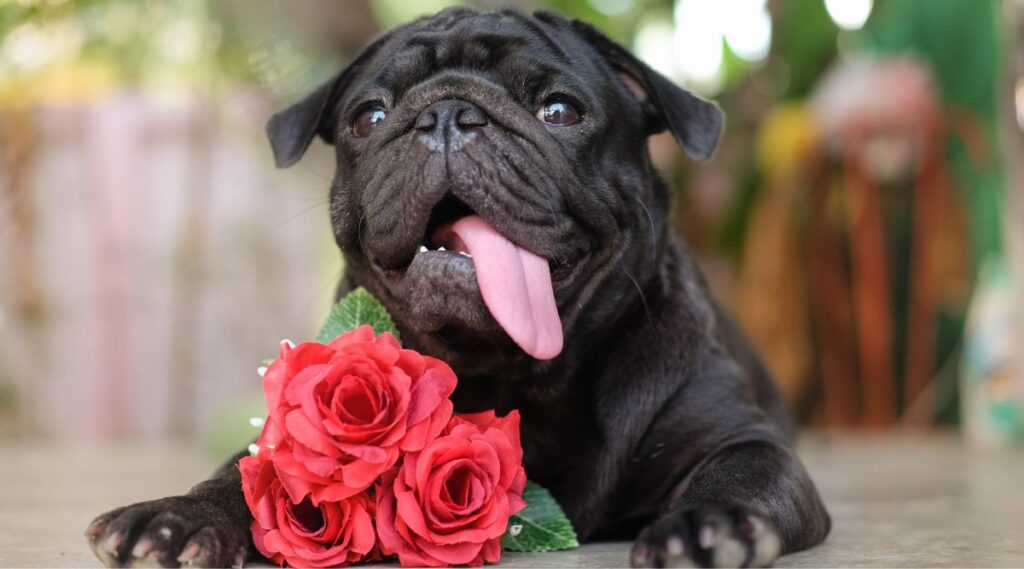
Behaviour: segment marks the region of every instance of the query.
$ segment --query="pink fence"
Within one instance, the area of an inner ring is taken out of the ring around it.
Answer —
[[[43,436],[72,442],[198,434],[231,402],[259,396],[256,368],[262,359],[274,354],[281,337],[309,338],[329,305],[339,270],[326,213],[327,190],[332,172],[330,150],[318,146],[298,168],[276,172],[261,129],[271,107],[259,97],[244,92],[230,96],[214,107],[199,99],[153,100],[137,93],[125,93],[93,104],[74,108],[44,108],[0,117],[0,148],[5,161],[0,176],[0,384],[6,394],[0,407],[0,436]]]

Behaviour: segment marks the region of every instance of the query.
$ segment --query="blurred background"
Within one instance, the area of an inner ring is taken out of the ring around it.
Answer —
[[[956,430],[983,447],[1024,444],[1024,0],[514,0],[465,2],[483,7],[552,8],[593,23],[667,76],[724,106],[728,127],[714,161],[694,166],[665,135],[650,140],[655,163],[677,192],[675,222],[692,244],[717,294],[750,333],[802,421],[818,430]],[[0,440],[77,443],[182,439],[225,453],[256,435],[248,420],[263,408],[256,366],[276,352],[280,338],[311,339],[329,307],[341,268],[328,227],[326,196],[333,169],[331,151],[318,142],[299,166],[277,172],[262,130],[268,116],[333,75],[380,31],[456,2],[391,0],[0,0]]]

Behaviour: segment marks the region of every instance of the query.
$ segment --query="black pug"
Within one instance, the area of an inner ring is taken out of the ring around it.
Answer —
[[[712,154],[724,121],[720,109],[673,84],[587,24],[542,11],[531,16],[512,10],[482,13],[461,7],[418,20],[381,37],[336,78],[270,120],[267,129],[278,166],[295,164],[316,135],[336,148],[337,172],[330,193],[330,216],[347,271],[339,293],[363,285],[389,308],[408,346],[450,362],[460,380],[454,398],[457,411],[521,410],[526,473],[556,496],[584,541],[635,539],[630,560],[634,566],[770,566],[780,554],[813,546],[827,537],[831,523],[815,488],[792,449],[793,423],[756,354],[712,299],[691,255],[669,226],[670,193],[653,169],[645,138],[668,128],[688,155],[702,161]],[[93,550],[110,567],[157,562],[165,566],[240,564],[250,553],[250,521],[234,460],[186,495],[127,506],[100,516],[86,531]]]

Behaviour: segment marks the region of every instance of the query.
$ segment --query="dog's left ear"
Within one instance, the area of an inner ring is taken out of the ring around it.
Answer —
[[[708,160],[714,152],[724,125],[724,115],[717,104],[703,99],[680,87],[638,59],[626,49],[590,25],[576,20],[568,20],[551,12],[539,11],[534,14],[538,19],[559,27],[568,26],[579,36],[592,46],[616,70],[626,87],[641,104],[649,117],[648,132],[654,134],[668,128],[687,155],[696,160]]]
[[[291,166],[303,156],[315,136],[319,136],[326,144],[333,144],[337,125],[333,112],[335,106],[358,72],[384,41],[387,35],[376,40],[368,47],[342,72],[293,105],[271,116],[265,129],[273,151],[277,167],[284,168]]]
[[[271,116],[266,126],[266,132],[272,148],[277,168],[285,168],[294,164],[303,156],[315,136],[319,135],[327,144],[333,144],[334,121],[324,116],[337,98],[335,92],[345,72],[322,85],[297,103]]]

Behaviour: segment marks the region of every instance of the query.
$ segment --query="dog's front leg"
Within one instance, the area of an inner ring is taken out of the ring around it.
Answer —
[[[815,545],[824,539],[830,528],[830,520],[813,485],[800,462],[790,449],[776,443],[756,441],[734,445],[717,452],[702,463],[686,480],[677,500],[669,511],[640,533],[632,550],[631,559],[633,567],[770,567],[779,555]]]
[[[250,528],[252,519],[241,489],[241,477],[236,463],[248,453],[239,453],[218,470],[211,478],[194,487],[187,494],[134,504],[102,514],[89,525],[86,536],[93,551],[104,564],[110,567],[152,566],[175,567],[187,566],[216,567],[240,566],[250,550]]]

